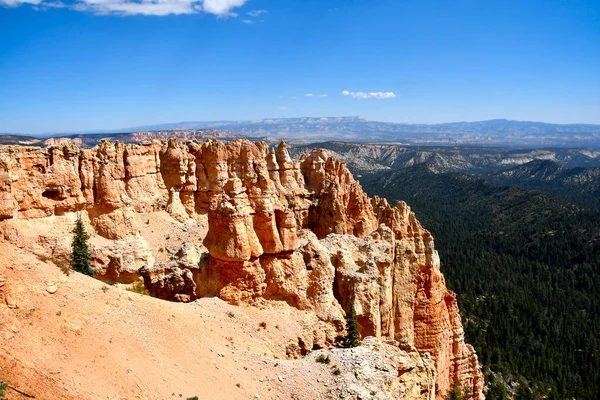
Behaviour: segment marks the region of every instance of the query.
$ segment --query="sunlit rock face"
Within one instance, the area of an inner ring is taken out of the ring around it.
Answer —
[[[12,146],[0,147],[0,228],[5,230],[4,237],[18,239],[13,223],[10,235],[5,222],[49,218],[75,212],[83,213],[97,234],[115,243],[94,253],[101,280],[130,282],[142,276],[150,294],[164,299],[187,302],[205,296],[217,296],[233,304],[257,304],[263,301],[283,301],[298,309],[315,314],[314,337],[303,339],[302,352],[331,345],[344,326],[345,311],[354,303],[363,335],[392,340],[415,357],[429,353],[435,370],[435,390],[426,396],[442,399],[453,381],[471,388],[474,398],[483,399],[483,377],[473,348],[464,342],[464,335],[455,295],[447,289],[431,234],[423,229],[405,202],[392,207],[382,198],[369,199],[344,164],[318,148],[294,162],[283,142],[275,149],[243,139],[227,142],[209,140],[203,143],[171,139],[167,141],[154,140],[137,145],[105,142],[87,151],[68,144],[41,149]],[[181,225],[208,223],[203,250],[184,246],[165,266],[154,262],[156,254],[136,228],[136,216],[164,210]]]

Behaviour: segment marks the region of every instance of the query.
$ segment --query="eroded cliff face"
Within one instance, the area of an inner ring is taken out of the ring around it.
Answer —
[[[354,302],[363,335],[392,340],[415,357],[429,352],[437,373],[428,373],[432,387],[427,396],[442,399],[453,380],[472,389],[474,398],[483,399],[483,377],[473,348],[464,342],[464,335],[455,295],[447,290],[431,235],[421,226],[405,202],[392,207],[383,199],[369,199],[343,163],[329,157],[324,150],[316,149],[295,161],[291,159],[283,142],[274,150],[266,144],[240,140],[226,143],[210,140],[203,143],[170,140],[148,142],[137,145],[104,142],[88,151],[68,144],[41,149],[17,147],[0,147],[0,226],[6,239],[18,242],[19,233],[9,222],[49,218],[76,212],[84,214],[97,233],[114,243],[95,253],[94,263],[106,280],[130,282],[143,275],[146,287],[153,295],[170,300],[187,301],[206,296],[217,296],[233,304],[256,304],[271,300],[284,301],[296,308],[314,313],[317,318],[311,335],[301,338],[296,349],[290,349],[290,356],[331,345],[344,326],[344,311]],[[135,216],[165,210],[182,225],[209,224],[204,241],[206,254],[193,246],[185,246],[166,264],[155,263],[153,253],[140,233]]]

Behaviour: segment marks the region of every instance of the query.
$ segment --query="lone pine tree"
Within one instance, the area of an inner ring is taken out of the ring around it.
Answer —
[[[458,381],[454,380],[447,393],[444,400],[471,400],[472,397],[470,388],[467,386],[463,386],[462,391]]]
[[[463,397],[458,382],[455,380],[450,387],[445,397],[445,400],[463,400]]]
[[[343,343],[343,347],[348,348],[356,347],[359,344],[361,337],[359,330],[359,326],[355,309],[353,301],[350,304],[349,311],[346,316],[346,328],[347,332]]]
[[[72,256],[71,254],[72,268],[76,271],[93,277],[94,274],[90,267],[90,253],[88,243],[89,236],[85,230],[81,217],[78,217],[73,230],[74,237],[72,243]]]

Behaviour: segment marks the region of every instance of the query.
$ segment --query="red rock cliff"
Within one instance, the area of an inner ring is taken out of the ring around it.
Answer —
[[[291,159],[283,142],[275,149],[243,139],[227,143],[211,140],[202,143],[171,140],[164,142],[154,141],[136,145],[104,142],[87,151],[68,144],[48,148],[0,147],[0,220],[41,218],[77,211],[86,212],[98,234],[109,239],[120,239],[135,233],[132,215],[166,209],[177,221],[194,223],[201,215],[208,216],[208,232],[203,241],[210,255],[200,268],[156,280],[146,276],[146,285],[158,296],[186,301],[201,296],[216,295],[229,302],[249,304],[265,300],[282,300],[299,309],[314,312],[321,322],[312,339],[304,340],[305,351],[331,344],[343,325],[344,312],[352,301],[355,306],[363,334],[395,340],[403,347],[430,353],[437,371],[435,395],[438,400],[443,398],[453,380],[471,388],[474,398],[482,399],[483,377],[473,348],[464,342],[464,335],[455,295],[447,290],[431,235],[423,228],[405,203],[392,207],[383,199],[369,199],[343,163],[328,156],[324,150],[316,149],[295,161]],[[174,288],[186,292],[173,295]]]

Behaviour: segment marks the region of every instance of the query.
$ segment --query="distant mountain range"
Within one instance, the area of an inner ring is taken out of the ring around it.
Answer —
[[[350,170],[363,181],[374,176],[404,177],[399,181],[401,185],[418,176],[415,171],[426,171],[428,177],[432,174],[442,175],[450,173],[462,173],[466,180],[477,178],[501,185],[517,186],[525,189],[543,191],[582,206],[591,207],[600,209],[600,152],[587,149],[561,148],[522,150],[500,148],[457,146],[408,146],[377,144],[362,144],[331,141],[306,145],[292,145],[289,149],[292,156],[297,159],[302,153],[310,151],[312,147],[325,148],[330,155],[346,162]],[[420,166],[424,168],[412,168]]]
[[[191,121],[142,126],[116,130],[94,131],[75,134],[52,134],[51,137],[80,137],[98,133],[104,137],[122,136],[131,133],[197,131],[209,130],[225,132],[222,136],[233,137],[249,137],[273,142],[282,139],[298,143],[307,143],[331,140],[337,140],[362,143],[390,143],[416,145],[463,145],[527,147],[589,147],[600,148],[600,125],[582,124],[553,124],[540,122],[516,121],[501,119],[476,122],[461,122],[437,124],[410,124],[369,121],[359,117],[308,117],[304,118],[267,119],[243,121]]]
[[[465,146],[412,146],[384,144],[365,144],[331,141],[302,145],[292,145],[289,152],[297,159],[303,152],[308,152],[314,147],[324,148],[332,155],[346,162],[351,170],[355,173],[360,174],[403,168],[426,163],[436,170],[442,172],[476,172],[480,174],[492,173],[509,168],[523,165],[538,160],[546,160],[558,162],[569,168],[578,167],[600,167],[600,152],[588,149],[564,148],[529,149],[525,150],[518,149]]]
[[[578,204],[600,208],[600,167],[578,167],[570,168],[551,160],[542,160],[538,159],[525,164],[489,175],[488,179],[501,184],[514,185],[529,189],[545,191]]]
[[[245,121],[185,122],[131,128],[129,131],[140,131],[186,129],[218,129],[250,137],[291,139],[308,142],[318,140],[340,140],[357,142],[384,143],[397,142],[409,144],[432,144],[538,146],[571,146],[575,145],[600,146],[600,125],[578,124],[559,125],[540,122],[514,121],[502,119],[476,122],[461,122],[438,124],[410,124],[370,121],[357,117],[335,117],[307,118],[268,119]]]

